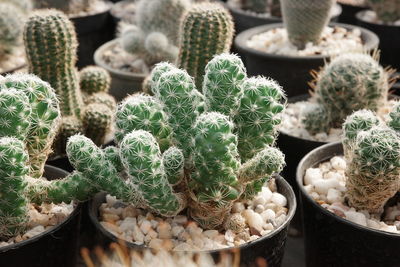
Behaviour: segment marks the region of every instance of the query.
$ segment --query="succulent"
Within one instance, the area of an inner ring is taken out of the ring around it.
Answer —
[[[378,19],[384,22],[385,23],[392,23],[400,19],[400,2],[397,0],[366,0],[367,4],[376,12]]]
[[[336,0],[281,0],[283,20],[288,34],[289,41],[299,49],[303,49],[308,42],[318,43],[320,39],[324,27],[328,24],[330,11]]]
[[[222,5],[215,3],[202,3],[193,5],[183,17],[180,28],[181,36],[179,47],[178,66],[186,70],[195,80],[197,88],[201,88],[206,65],[214,56],[223,53],[229,52],[232,42],[234,31],[234,26],[232,18],[229,12]]]
[[[152,65],[159,62],[164,61],[174,62],[178,55],[179,25],[181,17],[190,5],[190,0],[141,0],[137,2],[136,22],[134,26],[127,27],[122,33],[121,38],[121,45],[128,53],[137,54],[141,56],[148,65]]]
[[[41,10],[33,13],[26,24],[24,34],[25,45],[30,71],[49,83],[55,90],[60,102],[60,106],[63,119],[59,135],[55,143],[56,154],[64,154],[67,137],[77,133],[83,133],[94,139],[97,144],[101,144],[104,140],[112,125],[113,114],[116,107],[115,100],[107,94],[110,84],[110,77],[105,70],[98,67],[88,66],[80,72],[75,68],[77,48],[77,40],[73,24],[62,12],[54,10]]]
[[[12,54],[12,53],[16,47],[20,46],[23,29],[23,24],[25,19],[24,12],[20,9],[15,7],[12,3],[6,2],[0,2],[0,60],[5,60],[6,56]]]
[[[29,219],[28,210],[28,202],[39,204],[43,202],[69,202],[74,199],[83,200],[89,198],[91,187],[87,185],[88,180],[77,172],[61,180],[48,181],[42,178],[45,163],[50,152],[60,118],[60,111],[56,96],[49,84],[32,75],[20,74],[13,74],[1,79],[0,84],[0,110],[1,116],[0,147],[0,240],[6,240],[24,232]]]
[[[323,69],[317,76],[314,88],[313,97],[316,101],[318,105],[313,107],[305,116],[304,124],[307,130],[312,134],[325,131],[330,128],[339,128],[347,116],[360,109],[367,109],[375,111],[386,102],[389,88],[389,75],[372,56],[364,54],[345,54],[335,58],[323,68]]]
[[[103,190],[137,206],[146,208],[164,216],[174,216],[186,207],[193,218],[205,228],[214,228],[225,225],[234,226],[226,221],[233,203],[243,197],[251,198],[262,189],[263,184],[270,178],[273,173],[281,171],[284,164],[284,155],[274,147],[277,126],[280,122],[279,114],[284,110],[284,95],[279,85],[270,80],[259,77],[247,79],[243,64],[236,55],[218,55],[208,63],[209,70],[218,66],[220,72],[229,71],[228,77],[208,73],[209,77],[205,79],[204,84],[214,82],[222,87],[221,92],[216,92],[212,86],[206,90],[206,96],[200,93],[188,73],[169,64],[160,63],[154,69],[150,79],[154,96],[136,94],[128,97],[119,105],[116,116],[117,146],[102,150],[85,137],[79,135],[71,138],[67,147],[69,158],[76,169],[84,174],[97,185],[97,190]],[[234,92],[228,100],[223,98],[224,92]],[[229,83],[230,78],[238,79],[238,83]],[[223,106],[221,113],[214,110]],[[241,155],[243,142],[247,142],[245,146]],[[250,131],[258,131],[251,135]]]
[[[355,113],[348,117],[343,126],[345,139],[343,143],[348,164],[346,172],[347,178],[346,182],[347,196],[350,205],[359,210],[367,210],[372,213],[382,213],[385,203],[396,194],[400,188],[400,140],[399,136],[396,132],[385,125],[380,124],[378,118],[374,117],[373,113],[363,110]]]
[[[396,102],[392,110],[389,114],[390,119],[389,124],[388,122],[390,128],[394,129],[395,131],[400,132],[400,102]]]

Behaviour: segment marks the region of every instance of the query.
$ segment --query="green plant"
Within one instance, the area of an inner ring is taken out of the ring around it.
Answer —
[[[234,27],[232,18],[228,11],[222,5],[215,3],[201,3],[193,5],[183,17],[180,27],[181,37],[179,45],[179,49],[178,66],[184,69],[195,79],[196,85],[200,90],[202,84],[206,66],[213,56],[223,53],[229,52],[232,42],[234,31]]]
[[[347,177],[346,184],[347,192],[346,192],[350,205],[361,210],[367,210],[373,213],[383,213],[383,208],[387,201],[397,193],[400,188],[400,139],[396,132],[379,122],[372,112],[363,110],[355,113],[348,117],[343,126],[345,136],[343,143],[348,164],[346,172]]]
[[[22,10],[21,10],[10,3],[6,2],[0,4],[0,60],[5,60],[8,55],[12,54],[16,47],[20,46],[24,20],[25,18]]]
[[[389,74],[372,56],[364,54],[345,54],[335,58],[328,64],[323,69],[316,77],[316,82],[313,86],[314,91],[313,96],[317,103],[306,115],[304,122],[307,130],[312,134],[321,132],[325,132],[332,127],[339,128],[346,117],[354,111],[362,109],[368,109],[375,111],[386,102],[389,88]]]
[[[109,148],[103,151],[83,136],[72,137],[67,147],[68,156],[75,168],[96,181],[99,190],[103,190],[115,195],[125,201],[129,201],[138,206],[147,208],[161,215],[174,216],[187,206],[191,216],[205,228],[215,228],[223,225],[234,202],[240,198],[246,197],[250,198],[260,191],[263,185],[273,173],[281,171],[284,164],[284,155],[273,146],[276,135],[276,127],[280,122],[279,114],[284,110],[284,95],[280,87],[273,81],[262,78],[246,78],[243,64],[236,55],[219,55],[209,62],[210,69],[220,65],[218,70],[224,73],[228,72],[242,82],[230,84],[224,76],[213,75],[214,81],[219,81],[224,92],[235,91],[237,96],[227,101],[221,97],[224,93],[217,94],[209,92],[205,97],[197,90],[191,77],[184,71],[170,65],[160,64],[154,69],[151,80],[153,96],[138,94],[128,97],[118,108],[116,118],[118,148]],[[221,106],[225,102],[227,116],[212,109]],[[240,143],[251,143],[249,150],[244,149],[242,154]],[[129,174],[126,181],[117,175],[121,172]],[[259,134],[249,134],[255,128]],[[250,136],[253,140],[245,140]]]
[[[397,0],[366,0],[367,4],[376,12],[378,19],[379,19],[385,23],[389,23],[394,22],[400,19],[400,2]]]
[[[147,64],[152,65],[159,62],[164,61],[174,62],[176,60],[178,53],[179,24],[181,17],[191,4],[188,0],[140,0],[137,4],[137,13],[135,25],[128,28],[122,33],[121,40],[121,45],[127,52],[139,55],[144,59]]]
[[[308,42],[318,43],[320,39],[323,30],[328,23],[330,11],[335,1],[336,0],[281,0],[283,20],[288,33],[289,41],[299,49],[303,49]]]
[[[400,132],[400,102],[397,102],[394,106],[392,110],[389,114],[390,119],[389,123],[388,123],[391,128],[398,132]]]
[[[29,218],[27,205],[31,202],[38,204],[45,202],[68,202],[74,199],[85,200],[89,195],[90,187],[87,179],[77,172],[61,180],[49,181],[42,179],[45,163],[50,152],[60,118],[60,112],[57,98],[49,84],[32,75],[14,74],[2,78],[0,82],[0,111],[1,116],[0,144],[0,240],[6,240],[25,231]]]
[[[110,77],[105,71],[97,67],[88,67],[83,69],[79,74],[75,66],[76,61],[77,43],[76,34],[73,25],[62,12],[54,10],[41,10],[33,13],[30,17],[26,24],[24,34],[25,47],[29,65],[29,71],[37,75],[42,79],[48,82],[55,90],[60,102],[61,113],[64,118],[63,121],[67,125],[61,125],[59,137],[55,145],[56,150],[56,154],[64,154],[66,140],[70,135],[81,132],[86,134],[91,138],[100,144],[104,141],[105,136],[108,132],[112,123],[112,116],[110,116],[114,111],[116,104],[112,97],[107,94],[110,83]],[[99,131],[92,130],[99,127]],[[86,107],[83,106],[86,101]]]

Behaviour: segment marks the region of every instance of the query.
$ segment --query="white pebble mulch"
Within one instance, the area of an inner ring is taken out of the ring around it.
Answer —
[[[0,242],[0,247],[2,247],[17,243],[29,239],[46,231],[51,229],[61,223],[73,212],[74,208],[74,204],[67,204],[63,203],[61,204],[43,204],[39,206],[33,205],[29,205],[29,212],[28,210],[29,218],[28,229],[23,235],[19,235],[10,239],[6,242]]]
[[[311,197],[323,207],[336,215],[358,224],[375,229],[400,234],[400,202],[395,206],[386,208],[385,213],[385,218],[381,219],[379,214],[371,214],[367,211],[363,210],[357,210],[347,205],[345,201],[346,186],[345,185],[347,179],[345,174],[346,166],[347,164],[342,156],[335,156],[329,161],[322,163],[316,168],[308,168],[304,177],[304,188]]]
[[[272,232],[286,221],[288,209],[286,197],[276,191],[276,186],[273,180],[271,180],[253,200],[245,202],[236,202],[232,209],[232,214],[235,213],[239,214],[245,219],[246,227],[244,231],[237,234],[231,231],[205,230],[198,226],[199,225],[185,215],[178,215],[172,218],[165,218],[153,215],[153,214],[142,209],[136,208],[131,205],[126,205],[109,195],[107,195],[106,200],[100,207],[100,222],[103,227],[116,236],[129,242],[157,249],[163,249],[179,251],[193,251],[218,249],[236,246],[255,240]]]
[[[247,42],[247,46],[254,49],[270,54],[284,55],[289,56],[311,56],[320,55],[333,56],[345,52],[363,52],[363,46],[361,38],[361,31],[357,28],[350,31],[342,27],[335,26],[337,27],[326,27],[323,32],[319,44],[308,43],[303,50],[299,50],[289,42],[286,29],[282,28],[277,28],[252,36]]]

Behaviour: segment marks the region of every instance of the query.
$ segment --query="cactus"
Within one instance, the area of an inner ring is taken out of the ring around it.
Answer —
[[[155,94],[157,93],[152,91],[153,89],[157,89],[156,85],[161,75],[166,72],[175,69],[175,66],[167,62],[162,62],[156,64],[153,69],[149,76],[146,78],[143,84],[143,91],[148,94]]]
[[[107,106],[111,111],[115,111],[117,104],[115,98],[109,94],[104,92],[97,92],[99,93],[95,93],[84,98],[84,101],[86,105],[97,103],[95,104],[103,104]]]
[[[21,42],[21,38],[23,30],[24,16],[23,11],[17,8],[10,3],[6,2],[0,4],[0,60],[5,60],[8,55],[12,54],[16,47],[20,46]]]
[[[185,15],[181,23],[181,30],[180,49],[178,61],[178,66],[186,70],[195,80],[197,87],[201,88],[205,67],[214,55],[229,52],[232,42],[234,31],[234,27],[231,15],[224,7],[216,3],[201,3],[193,6]]]
[[[79,75],[80,81],[80,87],[83,92],[90,95],[96,93],[101,93],[99,92],[107,93],[110,87],[111,82],[111,78],[108,72],[104,69],[100,67],[94,66],[88,66],[81,70]]]
[[[392,110],[389,114],[390,120],[388,124],[390,128],[394,129],[395,131],[400,132],[400,102],[396,102]]]
[[[182,182],[184,175],[184,156],[181,150],[175,147],[171,147],[163,153],[163,166],[167,177],[170,185],[177,185],[181,182]]]
[[[320,106],[316,111],[310,111],[311,113],[305,116],[304,124],[311,133],[315,133],[318,129],[314,128],[321,119],[321,116],[313,115],[313,112],[320,113],[318,109],[325,110],[328,126],[330,128],[339,128],[347,116],[360,109],[367,109],[375,111],[386,102],[389,88],[389,74],[379,64],[373,57],[365,54],[344,54],[334,59],[328,64],[323,69],[317,76],[314,88],[313,97]],[[324,122],[320,130],[324,130],[327,128]]]
[[[309,105],[306,109],[303,121],[304,126],[310,134],[325,133],[329,132],[330,128],[331,128],[328,114],[326,110],[322,105],[316,103],[312,103],[314,104]]]
[[[90,138],[95,144],[100,145],[105,144],[105,138],[108,133],[113,121],[113,111],[109,107],[104,104],[93,103],[90,104],[83,110],[82,121],[83,130],[86,136]]]
[[[378,19],[384,22],[385,23],[392,23],[400,19],[400,2],[397,0],[366,0],[367,4],[374,10],[377,15]]]
[[[281,0],[283,20],[288,34],[289,41],[299,49],[303,49],[308,42],[318,43],[324,28],[328,23],[329,19],[330,11],[335,1],[333,0]]]
[[[140,55],[148,65],[152,65],[159,62],[164,61],[174,62],[176,60],[178,53],[179,24],[181,17],[190,5],[189,0],[140,0],[137,4],[137,15],[135,21],[135,26],[128,27],[121,35],[121,46],[129,53]]]

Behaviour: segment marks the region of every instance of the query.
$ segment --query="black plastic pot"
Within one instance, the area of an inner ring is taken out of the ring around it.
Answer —
[[[74,169],[69,160],[67,156],[59,156],[47,160],[46,164],[56,167],[68,172],[72,172]]]
[[[266,260],[269,267],[280,266],[283,258],[289,224],[296,210],[296,199],[293,191],[287,182],[281,177],[276,177],[276,181],[279,192],[287,197],[289,211],[285,223],[283,224],[270,234],[256,240],[234,248],[215,250],[200,253],[210,253],[213,257],[218,258],[221,252],[230,254],[239,248],[240,252],[240,266],[256,266],[255,262],[257,258],[262,258]],[[98,211],[101,204],[105,202],[105,193],[98,193],[89,204],[88,209],[89,216],[96,230],[94,237],[95,243],[106,247],[113,242],[123,242],[129,248],[138,250],[149,249],[143,246],[139,246],[132,243],[126,242],[120,240],[105,229],[98,221]]]
[[[94,65],[93,56],[97,48],[108,41],[113,39],[115,34],[116,25],[113,19],[110,14],[110,9],[112,5],[111,2],[108,9],[100,13],[95,14],[81,17],[70,17],[71,21],[74,23],[77,34],[78,42],[79,43],[78,50],[78,60],[77,64],[78,68],[82,68],[88,65]]]
[[[81,207],[79,204],[65,221],[51,229],[40,234],[32,238],[19,243],[3,247],[0,248],[0,265],[3,267],[23,267],[27,266],[34,267],[75,267],[78,254],[78,237],[80,222],[80,213]],[[44,176],[50,180],[65,177],[68,173],[60,169],[50,166],[46,166]]]
[[[241,33],[235,38],[234,46],[243,55],[248,74],[252,76],[261,75],[275,79],[282,86],[289,97],[304,94],[309,90],[308,82],[313,79],[310,73],[311,70],[317,70],[324,65],[324,62],[330,58],[327,56],[290,56],[270,54],[250,48],[246,44],[247,40],[253,36],[275,28],[282,28],[284,24],[278,23],[252,28]],[[366,29],[360,28],[366,52],[370,51],[378,47],[379,41],[378,37],[372,32]],[[360,27],[345,24],[331,23],[330,26],[340,26],[350,30]]]
[[[390,25],[386,25],[367,21],[363,18],[367,12],[373,12],[368,10],[357,12],[356,16],[357,24],[375,33],[379,37],[380,41],[379,48],[381,51],[381,62],[385,65],[389,65],[399,70],[400,70],[400,54],[399,50],[400,46],[400,26]]]
[[[359,267],[380,266],[391,267],[400,266],[400,235],[368,228],[354,223],[344,219],[330,212],[322,207],[311,198],[304,189],[303,184],[303,176],[308,168],[317,166],[320,163],[328,160],[334,156],[343,154],[343,149],[340,142],[325,145],[314,150],[307,154],[300,163],[297,170],[297,182],[300,189],[300,200],[303,213],[305,238],[306,263],[308,267],[333,266]]]
[[[339,17],[338,20],[338,22],[343,23],[355,25],[357,24],[356,15],[357,12],[367,9],[367,7],[360,6],[356,6],[342,3],[339,1],[338,2],[342,8],[342,12]]]

